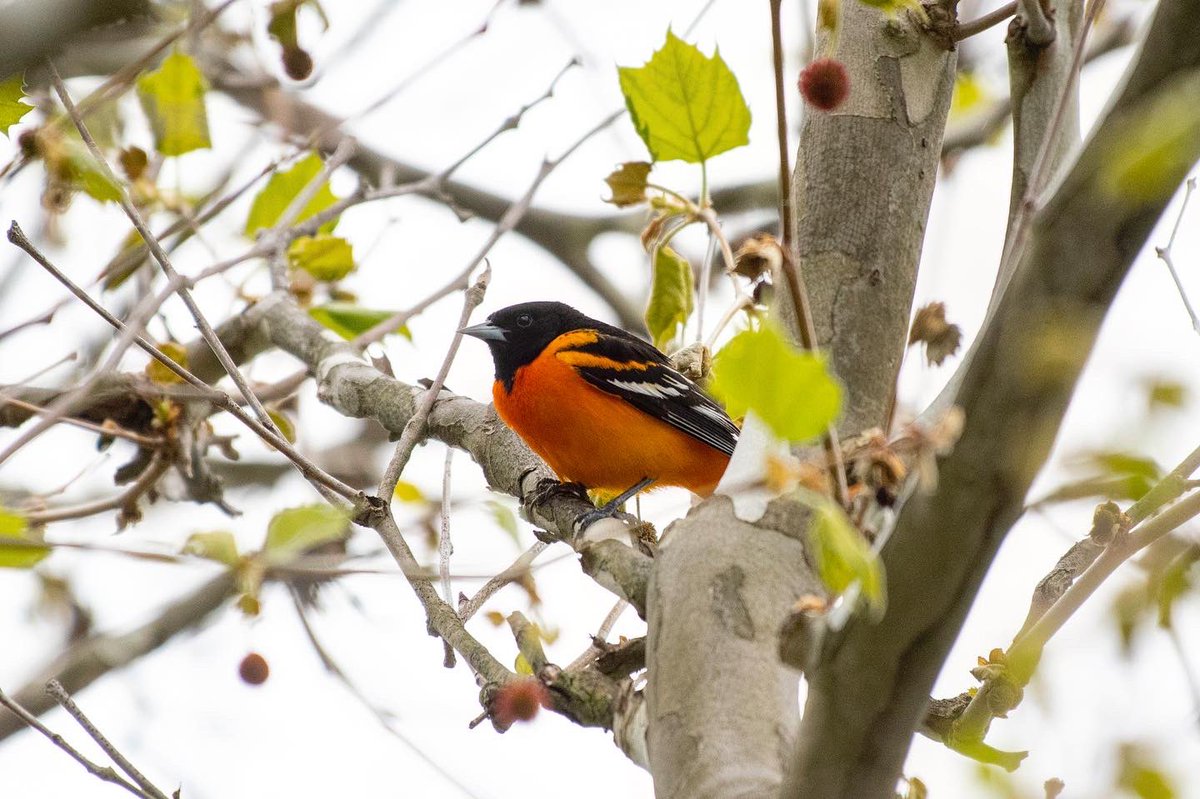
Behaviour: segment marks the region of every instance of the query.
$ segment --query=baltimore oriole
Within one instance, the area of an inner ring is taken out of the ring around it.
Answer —
[[[640,491],[663,486],[682,486],[702,496],[711,495],[727,466],[740,432],[722,408],[690,380],[672,368],[666,356],[650,344],[621,329],[590,318],[571,307],[557,302],[533,302],[510,306],[492,314],[485,322],[461,331],[487,342],[495,364],[494,403],[499,416],[566,482],[578,483],[604,497],[618,496],[601,509],[609,512]]]

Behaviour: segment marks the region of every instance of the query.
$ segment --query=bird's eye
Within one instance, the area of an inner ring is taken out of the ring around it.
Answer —
[[[528,314],[522,314],[517,317],[516,323],[519,328],[528,328],[533,322],[532,316]]]

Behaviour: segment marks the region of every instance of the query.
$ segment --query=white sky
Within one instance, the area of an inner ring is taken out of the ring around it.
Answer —
[[[96,722],[159,785],[195,799],[265,796],[457,797],[464,794],[415,757],[320,667],[283,592],[271,589],[257,621],[226,609],[209,626],[102,680],[77,698]],[[449,164],[544,87],[574,53],[586,63],[561,80],[557,94],[461,170],[459,178],[516,197],[525,190],[544,154],[555,155],[620,103],[613,65],[640,65],[659,44],[668,25],[682,34],[701,2],[552,3],[501,7],[488,30],[353,129],[363,142],[434,169]],[[400,731],[480,797],[650,797],[651,781],[598,730],[583,730],[549,713],[502,736],[466,725],[478,712],[476,690],[465,666],[447,672],[409,587],[396,576],[351,577],[326,591],[314,624],[328,649],[375,704],[394,713]],[[1114,743],[1134,740],[1156,746],[1187,797],[1200,797],[1200,726],[1172,640],[1159,630],[1139,634],[1133,661],[1121,659],[1109,611],[1116,590],[1138,574],[1128,566],[1056,636],[1024,704],[988,738],[996,747],[1032,750],[1015,779],[1033,797],[1047,777],[1062,777],[1071,798],[1111,796]],[[1141,257],[1112,309],[1037,495],[1065,480],[1072,458],[1096,449],[1127,449],[1170,466],[1198,443],[1194,399],[1181,411],[1145,414],[1145,380],[1179,380],[1197,396],[1199,343],[1170,279],[1151,249]],[[916,301],[944,300],[969,337],[978,327],[999,256],[1008,196],[1009,137],[969,153],[939,182]],[[374,307],[405,308],[457,272],[489,233],[489,222],[457,223],[448,211],[417,200],[400,200],[348,212],[338,231],[352,240],[363,264],[349,285]],[[1030,590],[1073,539],[1087,533],[1092,507],[1085,501],[1022,519],[1005,543],[934,693],[941,696],[965,690],[976,655],[1007,644],[1025,615]],[[492,3],[410,0],[385,17],[359,46],[303,95],[336,113],[353,113],[479,25]],[[723,1],[715,4],[690,38],[708,52],[715,42],[739,79],[754,114],[750,146],[716,158],[709,172],[714,187],[773,175],[775,148],[767,5]],[[59,552],[42,568],[69,577],[103,629],[124,630],[154,615],[159,605],[210,575],[210,568],[137,563],[115,556]],[[211,507],[156,505],[134,529],[113,540],[110,518],[53,527],[51,535],[123,546],[157,542],[176,547],[193,530],[231,529],[245,548],[257,546],[273,511],[316,498],[304,482],[291,476],[274,488],[229,497],[246,515],[231,521]],[[45,490],[88,468],[60,499],[65,502],[105,492],[125,450],[98,457],[90,437],[65,428],[49,432],[0,472],[0,487]],[[558,297],[601,317],[605,307],[541,250],[511,235],[491,252],[494,281],[479,316],[515,301]],[[94,780],[40,737],[26,732],[0,744],[0,797],[120,796],[122,791]],[[608,214],[602,179],[616,162],[645,157],[641,143],[624,120],[586,145],[544,184],[538,204],[584,214]],[[61,643],[58,623],[29,615],[36,584],[28,573],[0,573],[0,685],[11,692]],[[561,631],[550,658],[569,662],[582,648],[613,602],[567,558],[537,571],[544,623]],[[454,572],[493,574],[518,552],[490,518],[479,470],[461,453],[455,458]],[[119,211],[79,197],[63,222],[72,239],[50,254],[80,281],[92,278],[127,229]],[[18,380],[104,331],[85,309],[72,308],[2,350],[0,381]],[[460,309],[454,297],[412,322],[416,346],[393,340],[388,350],[399,377],[412,380],[436,372]],[[180,185],[197,189],[256,132],[247,113],[216,97],[209,102],[215,150],[178,159]],[[983,796],[972,762],[918,737],[905,770],[928,783],[933,797]],[[20,268],[16,289],[0,299],[0,328],[29,317],[63,294],[48,277],[10,252],[0,255],[0,273]],[[598,262],[629,295],[643,292],[649,272],[636,241],[608,236],[594,247]],[[311,452],[339,441],[355,428],[307,392],[302,398],[301,445]],[[486,401],[492,377],[486,349],[467,342],[448,379],[452,389]],[[937,392],[955,364],[932,369],[913,356],[903,368],[899,392],[905,408],[918,409]],[[36,232],[38,170],[27,170],[0,198],[0,217]],[[1130,54],[1105,57],[1084,72],[1083,111],[1089,123],[1100,111]],[[327,1],[333,26],[313,49],[319,67],[376,4]],[[1003,25],[968,45],[986,84],[1004,90]],[[1189,214],[1174,248],[1186,285],[1200,293],[1198,211]],[[1192,668],[1200,668],[1200,606],[1193,595],[1176,608],[1177,627]],[[443,450],[430,445],[417,453],[405,476],[433,496],[439,491]],[[244,202],[215,225],[206,243],[224,256],[239,252]],[[237,662],[251,648],[267,656],[273,672],[264,687],[248,688],[237,677]],[[687,507],[683,492],[666,491],[643,502],[648,518],[664,524]],[[480,617],[470,627],[505,662],[516,656],[511,637]],[[697,170],[670,163],[655,171],[662,183],[695,191]],[[176,265],[191,272],[212,263],[210,251],[198,244],[182,249]],[[212,285],[200,295],[217,316],[230,308],[228,286]],[[262,380],[295,368],[280,355],[255,364],[251,375]],[[526,596],[509,587],[487,605],[503,612],[527,608]],[[46,721],[91,753],[79,730],[60,712]],[[277,151],[260,146],[239,167],[248,176]],[[176,303],[169,308],[175,332],[186,336],[191,326]],[[629,611],[616,632],[635,636],[643,627]],[[269,458],[243,435],[239,447],[248,460]],[[128,139],[149,147],[145,125],[133,123]],[[248,1],[229,11],[228,20],[245,20]],[[261,56],[274,66],[274,45],[260,42]],[[1170,228],[1161,224],[1150,243],[1164,244]],[[339,174],[335,190],[348,191],[353,178]],[[721,289],[709,300],[716,308],[729,299]],[[379,548],[363,534],[360,550]],[[1122,14],[1142,7],[1113,4]]]

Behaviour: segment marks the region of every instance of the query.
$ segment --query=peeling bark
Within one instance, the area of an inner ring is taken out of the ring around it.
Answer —
[[[658,799],[722,799],[771,796],[777,793],[798,720],[798,672],[782,663],[778,656],[778,631],[796,598],[819,589],[815,579],[804,566],[803,548],[796,528],[781,532],[738,520],[729,499],[716,496],[670,527],[655,563],[648,595],[647,690],[649,762]],[[797,521],[805,514],[793,510],[787,517]]]

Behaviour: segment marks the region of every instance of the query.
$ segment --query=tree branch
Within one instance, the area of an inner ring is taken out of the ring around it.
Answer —
[[[51,679],[46,686],[46,692],[73,717],[76,721],[113,761],[123,771],[148,795],[156,799],[167,799],[166,795],[145,777],[107,738],[91,721],[77,705],[59,681]]]
[[[638,304],[626,297],[592,262],[588,253],[591,242],[601,233],[614,229],[614,220],[602,217],[588,218],[531,207],[513,229],[554,255],[614,310],[624,328],[637,331],[644,328]],[[344,136],[341,120],[285,91],[266,75],[262,80],[248,81],[243,74],[231,70],[213,77],[214,87],[264,118],[284,126],[289,135],[305,141],[315,130],[320,133],[315,147],[330,153]],[[394,159],[375,149],[360,145],[349,165],[375,186],[393,182],[414,183],[430,177],[434,173]],[[438,202],[449,196],[454,205],[486,219],[500,220],[512,204],[510,199],[454,181],[447,181],[441,189],[431,188],[421,194]],[[637,233],[637,223],[632,216],[618,217],[630,233]]]
[[[915,727],[928,702],[928,693],[1000,543],[1020,512],[1028,485],[1044,462],[1107,307],[1170,198],[1200,152],[1200,119],[1181,110],[1200,103],[1200,18],[1189,0],[1162,0],[1145,43],[1112,107],[1052,198],[1034,219],[1030,243],[966,373],[955,402],[967,413],[963,434],[953,452],[940,461],[940,483],[932,494],[914,496],[903,506],[896,529],[883,550],[890,607],[878,625],[855,621],[830,641],[816,670],[810,674],[810,691],[793,774],[793,786],[823,797],[890,797]],[[1152,179],[1127,192],[1127,153],[1149,146],[1163,113],[1188,122],[1171,136],[1171,152]],[[1050,341],[1072,343],[1055,358],[1036,357]]]
[[[0,705],[7,708],[23,724],[39,732],[83,767],[91,774],[102,780],[119,786],[136,796],[146,799],[156,799],[150,794],[120,776],[118,772],[110,766],[100,766],[89,759],[73,747],[60,735],[53,732],[39,721],[37,717],[5,694],[0,689]],[[4,723],[6,717],[0,714],[0,726]]]
[[[77,693],[101,677],[126,666],[157,648],[180,632],[198,626],[237,592],[237,578],[232,571],[223,571],[195,589],[172,602],[151,621],[123,634],[98,633],[76,643],[48,664],[23,687],[15,693],[14,700],[34,715],[41,715],[57,705],[45,692],[44,687],[49,680],[56,679],[70,692]],[[0,741],[24,728],[24,722],[13,715],[0,714]]]
[[[38,64],[90,30],[125,24],[137,25],[130,20],[143,20],[151,14],[151,4],[146,0],[38,0],[34,2],[7,3],[0,12],[0,29],[5,31],[3,48],[0,48],[0,75],[12,75]]]

